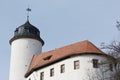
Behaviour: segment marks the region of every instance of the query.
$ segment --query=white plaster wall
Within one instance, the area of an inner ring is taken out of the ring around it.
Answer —
[[[81,55],[72,57],[59,62],[54,64],[41,69],[38,69],[40,70],[34,72],[36,74],[34,74],[36,77],[35,79],[33,76],[33,73],[25,80],[29,80],[29,78],[33,78],[30,80],[40,80],[40,73],[43,72],[44,72],[44,80],[89,80],[88,77],[89,79],[89,75],[94,76],[95,76],[95,74],[100,72],[101,74],[101,70],[98,68],[93,68],[92,58],[93,59],[99,59],[99,62],[104,61],[105,61],[108,59],[104,56],[98,55],[96,55],[92,54],[94,55],[88,54],[90,55]],[[78,60],[80,61],[80,68],[75,70],[74,69],[74,61],[75,61]],[[61,64],[65,64],[65,71],[64,73],[60,73],[60,65],[63,65]],[[53,68],[54,68],[54,76],[52,77],[50,77],[50,69]],[[106,76],[110,75],[108,74],[112,72],[110,72],[109,71],[106,75]]]
[[[40,41],[34,39],[26,38],[22,38],[20,39],[14,40],[11,45],[11,56],[10,71],[10,75],[9,80],[25,80],[24,76],[30,64],[31,60],[33,56],[33,54],[40,53],[41,53],[42,47],[42,45]]]

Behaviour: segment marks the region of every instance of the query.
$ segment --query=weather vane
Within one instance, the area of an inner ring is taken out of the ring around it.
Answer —
[[[31,10],[29,7],[26,9],[27,13],[27,20],[29,20],[29,13]]]

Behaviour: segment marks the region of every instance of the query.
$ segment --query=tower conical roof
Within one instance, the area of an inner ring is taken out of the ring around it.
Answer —
[[[28,19],[26,22],[26,23],[17,28],[16,29],[14,32],[14,36],[10,41],[10,45],[12,42],[13,41],[16,39],[23,38],[31,38],[39,40],[42,44],[43,45],[44,45],[44,41],[40,38],[40,33],[39,29],[38,29],[34,26],[31,24],[30,23]]]

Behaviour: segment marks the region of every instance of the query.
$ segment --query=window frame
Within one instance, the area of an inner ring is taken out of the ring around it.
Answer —
[[[50,77],[53,77],[54,75],[54,68],[51,68],[50,71]]]
[[[81,68],[80,67],[80,62],[81,61],[77,60],[75,61],[74,62],[74,70]]]
[[[109,70],[112,71],[113,71],[113,64],[111,62],[109,65]]]
[[[99,60],[97,59],[92,59],[93,67],[94,68],[99,68],[99,62],[98,64]]]
[[[65,72],[65,64],[62,64],[60,67],[60,72],[63,73]]]
[[[44,80],[44,72],[41,72],[40,75],[40,80]]]

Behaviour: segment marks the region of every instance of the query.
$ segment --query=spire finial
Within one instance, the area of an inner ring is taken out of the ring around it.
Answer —
[[[29,5],[27,9],[26,8],[27,14],[27,21],[29,21],[29,13],[31,10],[29,7]]]

